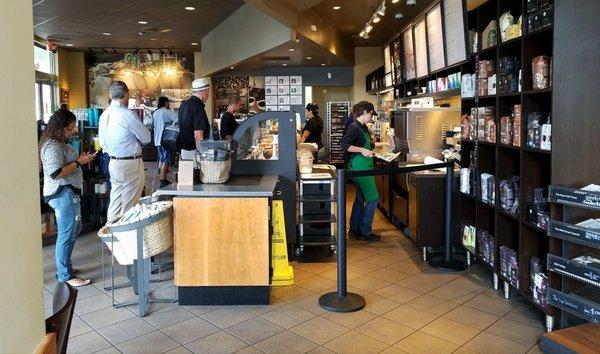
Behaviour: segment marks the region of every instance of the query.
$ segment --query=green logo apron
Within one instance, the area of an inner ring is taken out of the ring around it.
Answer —
[[[362,177],[354,177],[353,179],[360,189],[367,203],[378,199],[378,193],[375,181],[374,176],[364,176]],[[350,161],[347,168],[351,171],[357,171],[372,170],[374,165],[373,158],[371,157],[366,157],[360,153],[357,153]],[[368,134],[363,130],[362,132],[365,138],[365,145],[362,147],[369,150],[372,150],[371,140]]]

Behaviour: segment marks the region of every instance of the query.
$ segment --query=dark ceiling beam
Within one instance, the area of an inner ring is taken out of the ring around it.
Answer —
[[[308,38],[333,54],[341,58],[350,65],[354,65],[354,49],[350,41],[346,40],[337,30],[337,29],[322,18],[311,9],[323,0],[245,0],[245,2],[253,6],[287,26],[299,34]],[[316,31],[312,30],[312,25],[316,26]]]

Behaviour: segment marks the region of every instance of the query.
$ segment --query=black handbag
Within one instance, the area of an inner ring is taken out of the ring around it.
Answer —
[[[174,152],[180,152],[182,145],[179,126],[177,122],[164,128],[161,140],[161,147],[169,151]]]

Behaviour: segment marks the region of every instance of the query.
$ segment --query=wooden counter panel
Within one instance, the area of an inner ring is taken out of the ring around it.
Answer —
[[[175,286],[269,286],[269,215],[268,198],[174,198],[174,240]]]

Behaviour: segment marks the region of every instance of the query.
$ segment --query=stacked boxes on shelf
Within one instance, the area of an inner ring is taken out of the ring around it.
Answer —
[[[520,63],[518,59],[514,56],[504,57],[498,60],[498,80],[497,84],[499,93],[505,93],[520,92],[520,80],[521,74]]]
[[[513,176],[508,179],[502,180],[499,185],[500,203],[500,207],[507,212],[514,214],[519,214],[519,202],[520,182],[520,178],[517,176]]]
[[[481,201],[490,205],[495,205],[495,176],[488,173],[482,173],[480,176],[480,195]]]
[[[528,114],[527,121],[527,146],[531,148],[546,150],[551,150],[551,115],[549,114],[538,112],[533,112]]]
[[[476,136],[477,140],[486,142],[495,143],[496,139],[495,109],[494,107],[493,107],[480,107],[476,108],[471,108],[471,118],[469,119],[474,119],[476,123]],[[472,127],[475,124],[471,124]]]
[[[553,23],[553,15],[552,0],[527,0],[526,10],[528,14],[526,24],[527,32],[530,33],[552,25]]]
[[[496,92],[496,83],[495,64],[493,60],[480,60],[478,64],[479,69],[478,72],[478,95],[481,96],[494,95]]]
[[[511,285],[517,289],[519,289],[519,275],[518,256],[518,252],[504,245],[499,247],[500,261],[500,270],[501,274]]]
[[[544,261],[539,259],[538,257],[532,257],[530,260],[530,290],[532,294],[533,301],[544,310],[548,309],[547,291],[549,283],[549,279],[545,271],[546,266]]]
[[[494,258],[495,248],[495,242],[494,238],[488,231],[477,229],[476,234],[477,254],[484,262],[494,268],[495,262]]]
[[[548,230],[550,216],[549,211],[549,206],[547,197],[545,197],[546,193],[546,189],[541,187],[537,188],[534,188],[534,195],[532,204],[530,204],[528,212],[528,216],[529,222],[539,227],[544,230]]]

